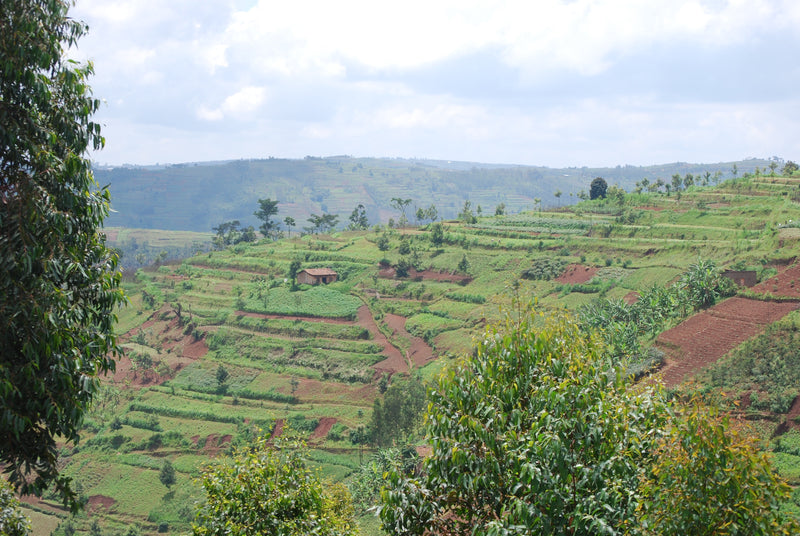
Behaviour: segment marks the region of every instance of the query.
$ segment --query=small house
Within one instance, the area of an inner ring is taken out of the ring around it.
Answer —
[[[731,280],[739,286],[746,287],[754,287],[758,282],[757,271],[745,271],[727,270],[722,273],[722,276]]]
[[[338,273],[330,268],[308,268],[300,271],[297,275],[297,282],[300,284],[307,284],[312,285],[334,283],[338,278]]]

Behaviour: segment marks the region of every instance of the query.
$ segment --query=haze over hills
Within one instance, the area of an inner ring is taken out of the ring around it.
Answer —
[[[110,184],[113,212],[106,220],[107,227],[121,227],[208,232],[220,222],[237,219],[244,225],[257,225],[254,213],[258,198],[278,199],[280,206],[279,221],[288,216],[294,217],[300,230],[311,214],[339,214],[341,224],[358,204],[365,205],[370,223],[385,223],[398,212],[390,207],[392,198],[412,199],[412,208],[435,205],[441,218],[454,218],[467,200],[489,212],[502,202],[510,214],[533,208],[538,198],[544,206],[573,204],[580,192],[586,192],[592,179],[598,176],[629,191],[636,182],[646,177],[651,181],[661,178],[668,182],[673,174],[718,174],[719,178],[730,178],[735,163],[739,174],[752,173],[757,168],[765,169],[771,160],[759,159],[709,164],[676,163],[643,167],[626,165],[609,168],[578,167],[558,168],[432,160],[330,156],[294,160],[277,158],[147,166],[98,167],[95,172],[99,184]]]

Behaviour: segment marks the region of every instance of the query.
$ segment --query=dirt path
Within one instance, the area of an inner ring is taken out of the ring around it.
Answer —
[[[398,315],[390,314],[386,314],[386,320],[387,324],[393,332],[394,336],[398,336],[410,341],[410,346],[407,356],[407,361],[411,362],[415,368],[422,368],[429,360],[433,359],[433,350],[422,338],[411,335],[405,328],[406,318]]]
[[[668,356],[665,365],[659,373],[666,387],[675,387],[705,367],[715,362],[730,351],[748,339],[762,332],[767,325],[777,321],[790,312],[800,307],[800,302],[769,302],[733,297],[691,317],[674,328],[666,331],[659,336],[656,343]]]
[[[377,375],[381,375],[385,373],[392,374],[396,372],[406,373],[409,370],[407,362],[401,352],[389,342],[387,338],[379,329],[369,309],[366,305],[362,305],[358,311],[358,324],[369,330],[375,343],[383,346],[384,349],[383,354],[387,356],[384,360],[373,365]]]

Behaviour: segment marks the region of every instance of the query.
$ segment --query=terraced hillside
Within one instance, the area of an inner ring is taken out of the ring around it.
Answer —
[[[677,193],[625,194],[556,209],[440,222],[423,226],[298,236],[274,242],[244,243],[138,271],[124,280],[131,303],[119,312],[124,356],[94,407],[79,446],[61,451],[66,473],[73,476],[90,505],[87,515],[69,522],[86,533],[94,519],[111,535],[136,527],[140,534],[186,534],[201,490],[193,481],[210,458],[251,440],[260,430],[275,434],[288,425],[304,434],[313,447],[310,457],[326,476],[345,483],[372,449],[362,441],[373,414],[373,404],[399,375],[418,374],[425,381],[472,348],[472,341],[517,300],[535,300],[537,309],[580,309],[606,299],[615,307],[633,303],[653,290],[673,284],[698,258],[716,262],[716,266],[755,270],[763,282],[681,324],[691,312],[677,305],[659,320],[659,332],[634,332],[643,357],[651,346],[669,343],[706,357],[738,344],[739,339],[723,340],[731,331],[691,330],[700,321],[737,323],[736,337],[747,333],[743,320],[760,328],[797,306],[793,281],[800,282],[794,261],[800,254],[800,189],[788,179],[748,178],[711,188],[693,188]],[[293,286],[290,268],[298,261],[301,268],[333,268],[339,280],[326,286]],[[66,514],[48,497],[29,506],[37,528],[67,523]],[[159,482],[159,470],[168,459],[177,471],[177,483],[169,489]],[[684,378],[696,369],[672,365],[677,355],[668,357],[664,377]],[[743,303],[749,312],[744,316],[729,312]],[[682,346],[687,339],[704,343]]]

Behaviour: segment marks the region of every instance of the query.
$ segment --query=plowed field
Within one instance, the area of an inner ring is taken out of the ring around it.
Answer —
[[[668,356],[665,367],[661,371],[662,380],[667,387],[674,387],[700,370],[714,362],[748,339],[762,332],[767,325],[777,321],[790,312],[800,307],[800,302],[769,302],[735,297],[724,301],[707,310],[694,315],[679,325],[661,334],[657,340],[657,345],[664,350]]]

